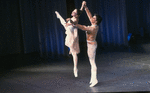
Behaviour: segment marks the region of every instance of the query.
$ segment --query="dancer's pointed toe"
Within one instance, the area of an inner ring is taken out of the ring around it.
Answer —
[[[74,69],[74,76],[77,77],[78,77],[78,69]]]
[[[91,84],[90,87],[94,87],[98,82],[98,80],[94,80]]]

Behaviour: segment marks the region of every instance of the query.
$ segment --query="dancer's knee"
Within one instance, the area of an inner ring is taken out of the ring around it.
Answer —
[[[89,60],[90,59],[92,59],[90,60],[95,59],[95,53],[88,53]]]
[[[92,66],[91,70],[95,72],[96,70],[97,72],[97,68],[96,65],[94,66]]]
[[[97,69],[97,67],[95,62],[94,59],[91,63],[91,69],[92,71],[96,71]]]

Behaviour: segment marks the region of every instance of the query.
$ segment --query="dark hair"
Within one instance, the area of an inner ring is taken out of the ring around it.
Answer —
[[[101,23],[102,19],[102,17],[100,15],[96,14],[93,15],[96,16],[97,24],[98,25]]]
[[[82,12],[80,9],[77,9],[77,15],[80,16]]]

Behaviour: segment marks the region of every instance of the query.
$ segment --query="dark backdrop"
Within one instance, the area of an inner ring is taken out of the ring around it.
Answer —
[[[126,9],[127,13],[126,12],[127,18],[128,32],[140,36],[142,35],[143,36],[149,37],[150,35],[150,0],[126,0],[126,7],[127,5]],[[143,31],[143,32],[140,31],[144,30]]]
[[[74,5],[73,7],[80,8],[81,6],[82,0],[74,0],[74,2],[68,2],[68,0],[1,0],[0,3],[0,56],[12,54],[25,54],[34,52],[39,53],[41,57],[46,58],[51,57],[55,57],[61,55],[68,55],[68,48],[64,44],[65,34],[65,30],[56,17],[54,12],[57,10],[65,19],[70,14],[67,14],[68,8]],[[141,34],[141,26],[146,34],[146,35],[150,36],[150,0],[86,0],[88,6],[92,13],[92,14],[96,13],[102,16],[103,19],[100,25],[99,31],[97,37],[97,41],[99,44],[98,48],[102,47],[111,46],[128,46],[128,41],[127,39],[128,33]],[[79,23],[86,25],[91,25],[85,12],[83,12],[80,17]],[[85,33],[79,29],[80,45],[82,51],[82,46],[85,47],[86,38],[85,37]]]

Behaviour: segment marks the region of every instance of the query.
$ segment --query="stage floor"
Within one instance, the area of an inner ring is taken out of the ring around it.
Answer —
[[[35,61],[41,61],[36,64],[32,65],[30,64],[25,66],[17,67],[7,70],[6,70],[1,73],[0,82],[0,93],[90,93],[97,92],[95,93],[104,92],[131,92],[150,91],[150,44],[146,43],[148,44],[143,44],[139,46],[141,47],[134,46],[135,47],[139,48],[140,49],[133,48],[133,46],[130,49],[128,49],[125,51],[104,51],[98,52],[96,58],[97,70],[98,74],[97,75],[99,83],[94,87],[90,88],[89,86],[90,76],[90,64],[87,56],[79,56],[78,67],[78,77],[76,78],[74,77],[73,72],[73,65],[72,58],[63,58],[60,60],[51,60],[53,59],[46,60],[36,59],[36,57],[33,58],[35,64],[36,62]],[[29,57],[28,63],[33,60]]]

